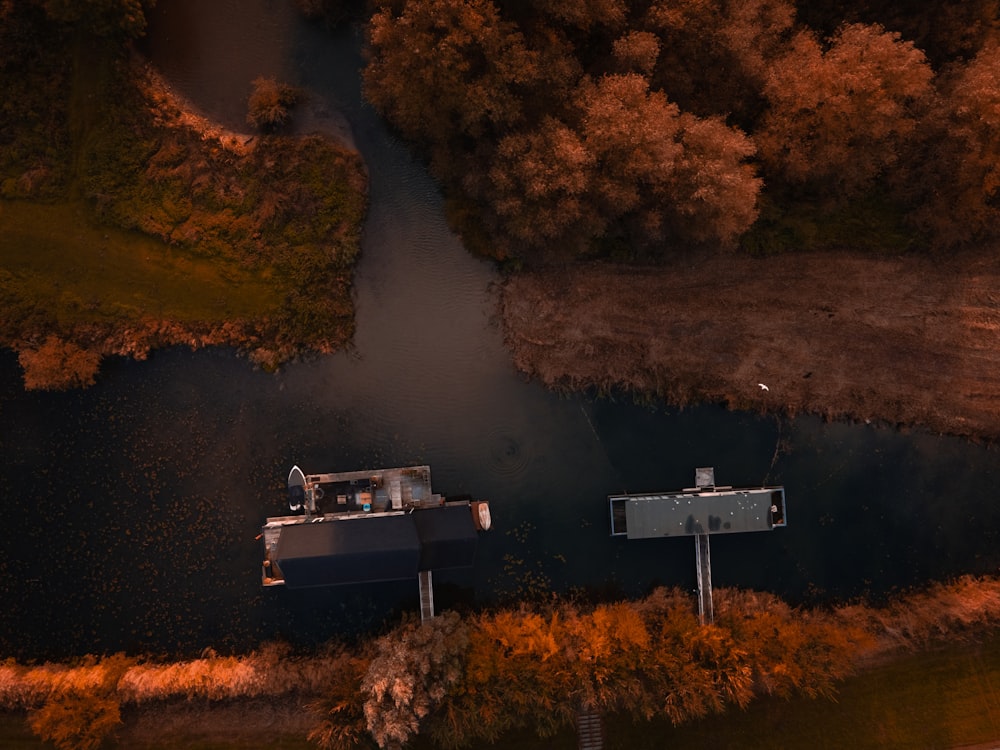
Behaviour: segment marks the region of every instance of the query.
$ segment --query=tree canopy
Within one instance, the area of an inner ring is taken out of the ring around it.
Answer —
[[[906,140],[917,131],[924,107],[932,91],[932,71],[923,53],[897,35],[877,27],[854,24],[842,27],[824,47],[811,31],[798,32],[786,53],[775,61],[763,90],[770,107],[756,136],[765,163],[771,172],[793,183],[813,182],[848,198],[861,193],[898,161]]]
[[[520,88],[538,77],[538,62],[515,25],[502,19],[496,6],[487,0],[424,0],[406,3],[398,15],[387,6],[372,16],[369,33],[374,54],[364,73],[367,97],[407,136],[424,142],[466,137],[474,139],[496,136],[522,119]]]
[[[370,28],[370,59],[365,71],[366,93],[402,134],[424,149],[433,170],[457,204],[467,228],[485,236],[489,254],[526,261],[620,253],[643,259],[667,259],[676,250],[694,245],[731,245],[742,240],[767,206],[766,226],[785,213],[848,211],[877,195],[893,226],[905,222],[941,247],[976,240],[996,221],[993,127],[988,114],[1000,32],[996,0],[923,3],[905,23],[893,2],[820,3],[821,10],[788,0],[594,0],[575,4],[505,0],[392,0],[375,13]],[[948,189],[934,194],[918,185],[932,178]],[[951,223],[934,219],[942,210],[962,219]],[[945,164],[958,160],[959,168],[945,176]],[[933,46],[933,60],[917,42]]]
[[[943,106],[929,122],[926,137],[927,146],[912,160],[907,187],[916,193],[915,221],[941,244],[958,244],[996,238],[1000,232],[998,213],[1000,206],[1000,46],[994,44],[983,49],[969,63],[955,67],[941,87]]]

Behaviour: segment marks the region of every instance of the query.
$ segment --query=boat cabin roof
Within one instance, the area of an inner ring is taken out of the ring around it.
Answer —
[[[412,579],[421,571],[472,567],[478,539],[470,504],[462,503],[396,513],[331,517],[281,525],[274,549],[273,561],[288,588],[295,588]]]

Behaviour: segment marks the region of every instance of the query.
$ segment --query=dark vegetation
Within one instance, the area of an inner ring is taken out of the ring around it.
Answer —
[[[987,663],[966,679],[947,705],[962,715],[941,716],[933,725],[957,742],[982,740],[990,730],[988,716],[973,717],[985,699],[979,681],[995,679],[996,646],[980,647],[1000,612],[1000,583],[995,579],[966,578],[903,595],[877,608],[858,603],[823,609],[792,608],[771,594],[717,589],[715,624],[700,625],[690,595],[662,588],[637,601],[595,604],[573,599],[538,601],[491,612],[441,615],[424,624],[408,619],[358,644],[334,644],[306,656],[275,643],[243,656],[219,656],[209,651],[193,661],[167,662],[116,655],[99,659],[87,657],[74,664],[0,665],[0,708],[27,712],[32,730],[66,750],[91,747],[118,731],[125,747],[211,736],[211,715],[217,710],[231,722],[240,715],[247,728],[230,730],[248,746],[302,729],[321,748],[484,747],[522,737],[524,746],[539,747],[530,737],[550,738],[561,746],[581,705],[602,712],[622,742],[674,736],[671,727],[693,726],[687,734],[697,736],[699,719],[728,716],[735,737],[751,718],[788,702],[811,711],[820,726],[839,710],[829,703],[849,675],[875,670],[874,682],[857,682],[870,692],[891,677],[874,669],[889,661],[901,661],[894,690],[907,690],[917,706],[944,700],[939,681],[929,684],[909,655],[929,653],[937,675],[961,666],[962,652],[935,661],[934,653],[946,640],[987,656]],[[858,724],[872,726],[863,703],[850,709]],[[890,728],[880,739],[910,736]],[[280,706],[308,706],[290,716]],[[851,731],[838,727],[835,735],[846,739]],[[803,699],[820,703],[810,709]]]
[[[274,132],[289,122],[293,109],[302,95],[295,87],[279,82],[274,78],[260,76],[252,82],[252,91],[248,103],[247,122],[257,128],[266,132]]]
[[[142,11],[138,3],[56,3],[16,0],[0,7],[0,81],[8,94],[0,110],[0,229],[0,291],[3,344],[19,350],[28,387],[63,387],[91,383],[101,356],[114,353],[143,356],[150,347],[171,344],[232,344],[249,351],[260,364],[272,367],[302,352],[329,351],[345,346],[353,333],[351,279],[365,207],[366,176],[359,156],[321,137],[242,136],[223,133],[192,116],[130,52],[127,42],[143,30]],[[296,92],[265,79],[253,90],[249,113],[262,129],[273,130],[286,119]]]
[[[532,262],[598,257],[667,261],[682,248],[738,244],[760,255],[798,248],[821,249],[855,244],[838,228],[849,224],[871,250],[888,252],[931,247],[942,251],[995,238],[998,226],[996,166],[1000,152],[996,115],[1000,92],[997,2],[792,2],[788,0],[594,0],[580,3],[473,0],[389,0],[380,4],[370,23],[371,59],[365,71],[366,93],[401,133],[421,148],[452,199],[452,216],[468,243],[493,258]]]
[[[722,716],[711,716],[675,728],[662,722],[647,724],[642,732],[635,726],[619,721],[609,722],[608,736],[617,740],[612,747],[654,750],[664,747],[681,750],[711,747],[720,750],[764,750],[777,747],[793,750],[852,748],[856,750],[951,750],[958,748],[985,750],[995,745],[997,712],[994,696],[1000,680],[1000,643],[993,637],[984,642],[959,641],[916,654],[904,655],[847,679],[839,687],[835,703],[802,697],[789,699],[766,697],[754,702],[746,711],[730,711]]]

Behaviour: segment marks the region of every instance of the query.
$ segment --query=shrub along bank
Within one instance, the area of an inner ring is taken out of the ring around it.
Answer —
[[[243,700],[280,716],[280,706],[308,706],[312,716],[309,738],[322,748],[399,747],[412,744],[451,748],[481,746],[521,733],[548,738],[569,729],[580,706],[594,708],[619,723],[681,726],[740,708],[754,710],[761,699],[834,698],[843,679],[855,672],[930,649],[944,639],[970,642],[989,632],[1000,610],[1000,578],[965,578],[902,597],[879,609],[859,603],[812,610],[792,608],[773,595],[728,589],[716,590],[716,623],[699,625],[690,595],[660,588],[641,600],[590,605],[568,601],[463,615],[449,612],[424,624],[407,620],[377,638],[358,645],[331,644],[320,653],[299,656],[274,643],[246,656],[219,656],[210,652],[195,661],[171,662],[120,655],[65,664],[20,665],[9,661],[0,668],[0,708],[27,712],[32,730],[62,748],[92,747],[115,730],[123,715],[132,717],[121,732],[131,733],[138,722],[148,731],[180,701],[205,707],[204,719]],[[278,726],[259,731],[281,733]]]

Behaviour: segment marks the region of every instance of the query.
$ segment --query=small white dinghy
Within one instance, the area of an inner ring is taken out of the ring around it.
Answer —
[[[289,506],[292,512],[296,512],[302,509],[305,496],[306,479],[304,473],[296,464],[291,470],[288,478]]]

